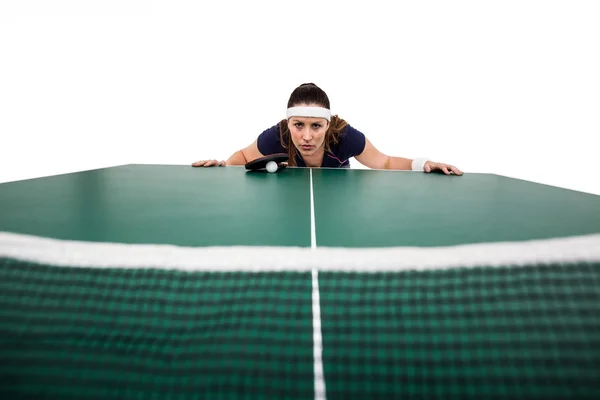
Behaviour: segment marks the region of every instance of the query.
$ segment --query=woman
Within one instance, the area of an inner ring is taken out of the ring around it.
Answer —
[[[192,163],[193,167],[205,167],[229,165],[243,165],[257,158],[276,153],[285,153],[289,155],[288,165],[302,167],[346,168],[350,166],[349,159],[353,157],[367,167],[375,169],[414,170],[429,172],[440,171],[446,174],[462,175],[464,173],[454,166],[423,159],[413,159],[389,156],[378,151],[364,135],[336,115],[330,115],[330,102],[325,92],[313,83],[304,83],[293,91],[288,102],[287,118],[261,133],[251,145],[234,153],[227,161],[203,160]]]

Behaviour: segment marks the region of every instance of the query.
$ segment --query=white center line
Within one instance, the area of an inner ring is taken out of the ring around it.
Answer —
[[[313,349],[314,357],[314,380],[315,400],[325,400],[326,398],[325,382],[323,370],[322,353],[321,319],[320,316],[320,300],[318,280],[318,272],[316,268],[312,270],[312,283],[313,287],[312,296],[313,320],[313,339],[314,345]]]
[[[314,345],[313,349],[314,357],[314,387],[316,400],[326,400],[325,382],[323,370],[322,353],[322,337],[321,328],[320,305],[320,298],[318,278],[318,268],[312,268],[312,300],[313,322],[313,339]],[[314,215],[314,196],[313,191],[312,168],[310,170],[310,191],[311,213],[311,249],[315,250],[317,248],[316,243],[315,218]]]

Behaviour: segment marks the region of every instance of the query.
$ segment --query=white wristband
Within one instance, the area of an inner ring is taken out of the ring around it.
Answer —
[[[412,170],[415,171],[424,171],[424,166],[427,161],[430,161],[426,158],[414,158],[412,162]]]

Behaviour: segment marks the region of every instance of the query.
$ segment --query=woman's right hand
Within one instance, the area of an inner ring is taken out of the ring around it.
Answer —
[[[225,161],[211,160],[201,160],[193,163],[192,164],[193,167],[204,167],[221,166],[225,166],[226,162]]]

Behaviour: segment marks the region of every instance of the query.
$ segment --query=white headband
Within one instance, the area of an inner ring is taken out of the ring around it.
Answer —
[[[330,110],[322,107],[293,107],[287,109],[287,119],[288,119],[294,116],[299,117],[313,117],[324,118],[330,121],[331,117],[331,113]]]

